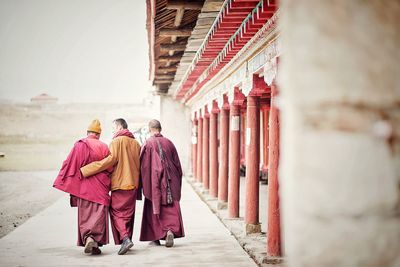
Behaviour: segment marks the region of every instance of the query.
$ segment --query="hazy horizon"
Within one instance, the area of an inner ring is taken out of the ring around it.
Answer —
[[[58,98],[60,103],[139,103],[148,93],[150,86],[148,79],[148,51],[147,36],[145,27],[146,19],[145,1],[137,1],[121,0],[117,1],[95,0],[77,1],[55,0],[0,0],[0,101],[9,101],[21,103],[28,103],[32,97],[45,93]]]

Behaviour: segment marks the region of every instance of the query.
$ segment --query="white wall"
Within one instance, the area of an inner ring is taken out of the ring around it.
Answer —
[[[174,100],[169,96],[160,96],[160,120],[162,127],[162,134],[166,137],[170,139],[175,145],[177,149],[181,162],[183,170],[185,174],[189,174],[191,153],[191,125],[190,112],[188,108],[179,102]]]

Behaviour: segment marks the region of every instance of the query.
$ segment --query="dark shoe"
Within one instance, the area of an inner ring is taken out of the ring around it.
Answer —
[[[133,242],[131,241],[129,237],[125,237],[122,244],[120,249],[118,253],[119,255],[123,255],[124,254],[133,246]]]
[[[96,243],[92,237],[87,237],[86,239],[84,253],[88,253],[86,254],[92,253],[93,249],[93,248],[97,247],[96,248],[98,247],[97,241]]]
[[[155,241],[148,242],[150,243],[147,245],[154,246],[160,246],[161,245],[159,240],[155,240]]]
[[[168,247],[172,247],[174,244],[174,235],[169,229],[166,236],[166,241],[165,246]]]
[[[101,250],[97,247],[93,247],[92,252],[91,254],[94,255],[100,255],[101,254]]]

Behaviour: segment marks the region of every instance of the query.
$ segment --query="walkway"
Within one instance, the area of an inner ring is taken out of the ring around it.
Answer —
[[[77,215],[75,209],[69,208],[69,199],[65,197],[61,198],[51,206],[32,218],[12,232],[0,240],[0,266],[131,266],[172,266],[177,267],[182,266],[241,266],[246,267],[257,266],[244,250],[240,246],[236,240],[185,181],[183,183],[181,204],[186,235],[184,239],[176,239],[174,248],[157,247],[149,246],[146,242],[138,242],[138,235],[141,219],[142,201],[138,201],[134,240],[135,246],[128,254],[121,256],[117,255],[118,246],[108,244],[103,250],[103,254],[98,256],[85,256],[81,248],[75,246],[77,233],[76,228]]]

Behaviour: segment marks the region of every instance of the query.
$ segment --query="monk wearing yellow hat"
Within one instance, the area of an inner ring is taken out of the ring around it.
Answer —
[[[128,124],[124,119],[118,118],[113,121],[114,136],[109,146],[110,151],[110,155],[104,159],[100,161],[93,162],[81,168],[82,175],[88,177],[114,166],[111,176],[111,196],[110,215],[111,227],[115,244],[121,246],[118,252],[119,255],[126,254],[133,245],[132,239],[136,204],[136,200],[138,196],[139,177],[140,169],[140,145],[133,135],[128,129]]]
[[[110,198],[109,193],[111,186],[109,175],[112,169],[108,169],[86,178],[81,175],[80,168],[92,162],[103,159],[109,155],[109,150],[107,145],[99,140],[101,132],[101,126],[99,120],[95,119],[90,124],[87,129],[87,137],[77,141],[65,161],[63,162],[62,167],[55,181],[53,186],[58,189],[70,194],[71,198],[71,206],[78,208],[78,240],[77,245],[85,247],[84,252],[93,255],[101,254],[100,246],[105,245],[109,243],[108,230],[108,215],[110,203]]]

